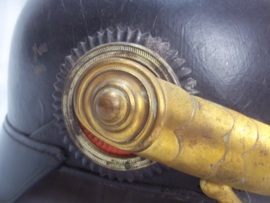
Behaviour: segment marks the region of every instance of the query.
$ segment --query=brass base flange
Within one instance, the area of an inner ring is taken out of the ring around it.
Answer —
[[[170,43],[164,42],[158,37],[152,37],[150,33],[141,33],[140,30],[132,30],[128,28],[124,29],[117,28],[114,30],[107,29],[102,32],[98,32],[93,36],[88,36],[85,41],[78,44],[78,48],[72,49],[71,55],[66,57],[65,64],[61,64],[60,71],[57,75],[57,81],[54,86],[56,91],[53,95],[55,101],[53,105],[55,109],[55,116],[57,120],[57,125],[60,129],[60,134],[63,138],[69,152],[69,156],[74,157],[82,161],[77,167],[88,169],[94,172],[98,172],[102,176],[107,176],[111,179],[116,178],[121,181],[126,180],[131,181],[141,179],[145,177],[150,177],[155,173],[161,173],[162,168],[169,168],[161,164],[134,155],[132,159],[128,156],[119,156],[119,154],[127,154],[123,152],[115,154],[105,152],[114,147],[109,145],[90,133],[89,131],[85,132],[90,140],[94,139],[95,143],[89,142],[88,144],[91,149],[88,155],[84,153],[84,149],[78,147],[78,142],[74,143],[74,139],[71,139],[71,133],[64,122],[71,119],[63,115],[63,109],[64,105],[62,104],[64,88],[64,84],[66,84],[70,75],[70,71],[73,70],[76,64],[80,63],[88,57],[90,52],[93,53],[95,48],[104,44],[115,42],[125,42],[139,44],[147,48],[148,52],[157,60],[162,57],[170,65],[160,66],[149,59],[148,63],[151,68],[149,69],[156,77],[161,78],[179,86],[181,81],[181,86],[191,94],[196,94],[199,92],[193,88],[196,86],[196,81],[190,77],[191,69],[187,68],[184,59],[178,57],[178,51],[170,49]],[[106,113],[99,109],[96,113],[100,116],[100,120],[106,124],[111,123],[111,125],[115,124],[115,120],[108,120],[104,117]],[[101,57],[101,55],[112,53],[112,49],[107,46],[103,50],[95,56]],[[125,53],[129,53],[129,59],[134,62],[132,59],[133,55],[141,55],[126,49],[119,52]],[[81,130],[81,126],[76,116],[72,117],[76,129]],[[101,100],[97,99],[95,105],[103,106],[109,102],[104,99]],[[139,64],[147,62],[144,60],[145,56],[141,56],[143,60],[138,59]],[[101,91],[100,96],[108,94]],[[114,104],[119,98],[115,97]],[[111,112],[111,117],[116,112]],[[119,55],[120,58],[125,59]],[[120,118],[117,116],[116,120]]]
[[[149,81],[144,73],[143,69],[148,69],[149,73],[171,82],[175,84],[179,84],[178,80],[173,71],[162,58],[143,46],[129,43],[110,43],[96,48],[84,55],[75,65],[71,70],[66,80],[63,94],[62,109],[65,120],[65,125],[72,140],[83,153],[102,166],[121,171],[138,169],[156,163],[138,156],[129,158],[113,156],[105,152],[101,152],[91,142],[79,127],[79,121],[94,134],[109,134],[112,140],[119,139],[119,135],[123,137],[122,141],[125,142],[125,137],[127,133],[133,133],[135,138],[136,134],[142,129],[135,129],[145,123],[145,128],[149,129],[146,133],[158,128],[152,122],[154,115],[149,114],[148,108],[154,109],[161,108],[156,105],[156,101],[146,96],[150,86],[155,87]],[[113,100],[105,99],[113,91]],[[123,85],[122,78],[126,78],[129,82]],[[145,81],[140,85],[135,85],[141,79]],[[139,79],[127,73],[132,71]],[[133,81],[132,86],[127,86],[130,81]],[[158,96],[157,92],[153,91],[153,96]],[[131,122],[136,122],[135,127],[132,127]],[[94,125],[90,128],[89,122]],[[143,115],[140,119],[137,115]],[[109,82],[109,86],[104,84]],[[103,126],[101,129],[97,126]],[[142,141],[137,139],[136,142]],[[117,133],[117,137],[113,136]]]

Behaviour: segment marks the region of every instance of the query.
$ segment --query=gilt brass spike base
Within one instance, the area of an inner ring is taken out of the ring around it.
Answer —
[[[71,83],[67,83],[69,91],[63,102],[73,101],[75,112],[81,123],[98,137],[117,148],[134,153],[142,157],[165,164],[182,172],[198,177],[202,179],[201,186],[207,195],[225,203],[234,198],[233,202],[239,202],[230,187],[242,190],[246,190],[264,195],[270,195],[269,189],[270,165],[268,152],[270,148],[270,127],[227,108],[198,97],[191,96],[181,88],[156,77],[154,69],[148,69],[148,65],[142,64],[141,60],[133,61],[125,58],[129,56],[125,50],[141,48],[116,44],[115,46],[125,47],[119,58],[114,56],[91,63],[87,62],[70,72],[70,76],[75,78]],[[166,63],[156,56],[149,62],[160,63],[166,68]],[[81,137],[76,137],[80,144],[84,144]],[[66,112],[67,118],[73,109]],[[264,164],[262,165],[256,164],[257,160]],[[229,199],[219,198],[229,195]],[[132,55],[139,59],[137,55]]]
[[[135,85],[140,80],[128,73],[134,71],[140,78],[147,77],[144,72],[145,68],[151,74],[157,77],[179,85],[178,79],[168,64],[160,57],[148,49],[140,45],[127,43],[110,43],[98,47],[88,52],[80,58],[70,71],[65,83],[63,94],[62,109],[65,125],[70,137],[77,146],[85,155],[98,164],[104,167],[120,171],[134,170],[146,167],[155,163],[157,163],[137,156],[133,157],[114,156],[101,151],[94,146],[81,129],[79,123],[82,123],[93,135],[104,133],[109,134],[112,140],[114,132],[119,133],[124,136],[126,132],[131,132],[135,135],[135,128],[130,126],[132,122],[136,122],[138,127],[148,120],[147,123],[149,130],[154,129],[152,125],[151,116],[148,118],[147,108],[149,103],[145,103],[145,101],[149,102],[147,96],[146,87],[152,86],[146,78],[145,83],[140,85]],[[129,78],[129,82],[133,81],[132,85],[126,85],[122,83],[122,78]],[[92,128],[88,125],[90,119],[92,124],[94,124]],[[144,114],[141,119],[137,119],[139,114]],[[78,120],[78,115],[81,115],[84,119]],[[135,67],[140,67],[141,71],[137,71]],[[78,103],[80,108],[74,108]],[[75,98],[74,94],[81,95]],[[155,105],[153,102],[153,108],[157,108]],[[106,81],[110,84],[105,85]],[[137,87],[136,91],[133,85]],[[140,105],[133,106],[138,103]],[[112,100],[107,99],[112,97]],[[106,106],[106,111],[103,110]],[[98,83],[103,82],[103,84]]]

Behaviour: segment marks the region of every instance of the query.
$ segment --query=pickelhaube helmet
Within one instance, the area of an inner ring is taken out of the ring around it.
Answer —
[[[0,135],[0,202],[205,202],[270,202],[269,184],[270,171],[268,165],[270,144],[267,135],[270,123],[269,95],[270,63],[270,2],[262,0],[220,0],[182,1],[166,0],[105,0],[95,1],[77,0],[29,0],[19,17],[14,34],[9,63],[8,113]]]

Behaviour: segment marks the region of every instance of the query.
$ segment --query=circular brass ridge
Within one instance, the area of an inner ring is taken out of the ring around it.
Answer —
[[[145,47],[136,44],[124,43],[110,43],[96,48],[85,54],[74,66],[71,70],[66,81],[63,94],[62,108],[65,119],[65,124],[71,138],[81,151],[99,165],[116,170],[130,170],[139,169],[155,163],[137,156],[133,157],[123,157],[110,154],[97,148],[87,137],[79,126],[79,122],[95,135],[110,144],[128,151],[139,151],[151,144],[148,140],[150,135],[155,136],[160,129],[164,114],[163,110],[164,108],[163,94],[159,89],[155,77],[148,77],[150,74],[174,83],[178,85],[178,80],[169,66],[163,59]],[[140,144],[145,142],[145,146]]]

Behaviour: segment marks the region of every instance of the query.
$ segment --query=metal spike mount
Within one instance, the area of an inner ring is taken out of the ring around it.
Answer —
[[[158,37],[152,37],[150,33],[141,33],[140,29],[132,30],[130,28],[122,29],[118,27],[114,30],[107,29],[102,32],[98,32],[93,36],[88,36],[83,42],[79,42],[77,48],[71,49],[71,55],[65,58],[65,63],[60,66],[60,71],[56,77],[57,81],[54,85],[55,91],[53,95],[54,101],[53,106],[55,110],[54,116],[58,119],[56,124],[59,128],[59,134],[64,138],[63,140],[69,150],[69,153],[74,155],[76,159],[81,159],[81,168],[87,168],[92,171],[98,173],[102,176],[107,176],[111,179],[117,178],[120,182],[126,180],[130,182],[143,179],[145,177],[151,177],[154,173],[160,174],[163,169],[167,169],[169,168],[158,163],[153,164],[147,167],[135,170],[119,171],[115,171],[111,169],[102,167],[91,160],[79,151],[70,138],[66,131],[63,119],[61,107],[62,96],[65,80],[76,61],[87,52],[96,47],[105,43],[118,42],[126,42],[140,44],[150,49],[163,58],[172,68],[175,72],[180,82],[181,86],[191,94],[196,94],[199,92],[194,89],[196,85],[196,81],[194,79],[190,79],[191,69],[184,67],[185,63],[184,59],[178,57],[178,51],[170,49],[170,43],[161,41],[163,40]]]
[[[114,171],[110,171],[112,170],[108,171],[107,177],[108,175],[109,179],[114,179],[116,177]],[[132,181],[131,181],[132,183],[134,179],[132,178],[131,177]]]
[[[87,166],[86,165],[88,162],[88,158],[84,157],[83,156],[82,161],[83,166]]]
[[[189,68],[184,67],[180,69],[181,70],[176,71],[176,76],[177,74],[178,78],[182,78],[181,79],[188,77],[191,73],[193,71]]]
[[[69,71],[70,69],[64,64],[63,63],[60,67],[60,73],[66,75]]]
[[[76,151],[75,154],[75,159],[79,159],[81,155],[81,152],[80,151]]]

